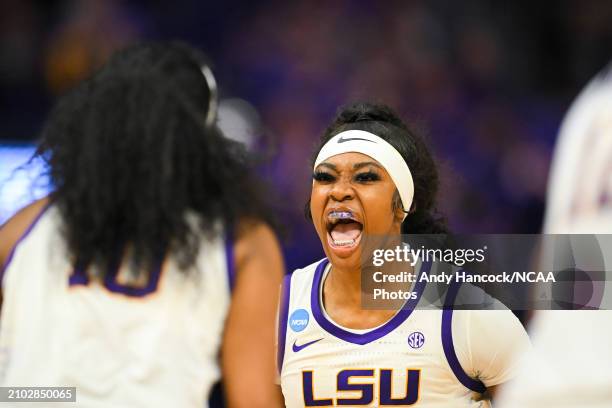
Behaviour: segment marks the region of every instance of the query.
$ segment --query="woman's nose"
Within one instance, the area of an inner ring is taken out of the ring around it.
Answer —
[[[354,197],[354,191],[349,181],[339,180],[333,185],[333,187],[330,191],[330,198],[334,200],[339,202],[351,199]]]

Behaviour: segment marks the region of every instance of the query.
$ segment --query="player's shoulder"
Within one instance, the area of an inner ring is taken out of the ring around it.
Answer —
[[[479,306],[475,309],[468,308],[468,310],[506,311],[509,311],[506,305],[499,300],[488,293],[480,287],[470,283],[463,283],[459,288],[454,302],[455,306],[464,307],[468,305]]]
[[[458,309],[454,311],[453,320],[453,326],[460,332],[455,335],[459,337],[466,335],[470,336],[475,333],[480,333],[493,332],[490,334],[513,337],[517,336],[521,337],[525,334],[525,330],[516,315],[502,302],[489,294],[481,288],[475,285],[469,284],[462,284],[454,301],[454,305]]]
[[[491,325],[495,326],[499,324],[503,326],[508,322],[513,325],[520,322],[513,312],[502,302],[498,299],[492,296],[481,288],[475,285],[467,283],[468,284],[462,284],[455,299],[454,304],[456,308],[453,319],[456,322],[462,321],[475,323],[478,325]]]
[[[235,228],[229,231],[229,235],[233,237],[234,243],[233,251],[238,265],[242,264],[244,260],[258,258],[279,261],[280,255],[280,246],[276,236],[271,226],[261,220],[255,219],[241,219]]]
[[[318,267],[322,266],[322,265],[327,263],[327,258],[323,258],[306,266],[302,268],[295,269],[292,273],[293,279],[301,279],[305,277],[312,277],[316,271]]]
[[[287,275],[285,285],[290,284],[292,293],[293,292],[307,288],[310,288],[312,280],[317,270],[317,268],[325,266],[327,263],[327,257],[317,261],[302,268],[295,269],[291,274]]]
[[[49,205],[49,198],[43,198],[32,203],[22,209],[18,212],[5,223],[0,226],[0,265],[3,265],[6,260],[13,249],[17,245],[20,240],[29,230],[44,211]]]

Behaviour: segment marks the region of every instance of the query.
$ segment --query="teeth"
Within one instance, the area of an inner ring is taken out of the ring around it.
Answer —
[[[329,217],[335,219],[352,219],[353,217],[352,212],[348,211],[333,211],[329,213]]]
[[[355,240],[353,239],[349,240],[334,240],[334,245],[339,246],[347,246],[351,245],[355,243]]]

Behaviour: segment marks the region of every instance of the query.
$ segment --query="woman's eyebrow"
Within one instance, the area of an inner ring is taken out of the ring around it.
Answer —
[[[376,167],[380,169],[382,169],[382,165],[381,167],[378,163],[371,161],[367,161],[369,162],[363,162],[357,163],[353,165],[353,169],[356,170],[371,165]]]
[[[330,168],[332,170],[337,171],[337,166],[336,166],[333,164],[325,162],[323,162],[317,166],[317,169],[323,166],[326,167]]]

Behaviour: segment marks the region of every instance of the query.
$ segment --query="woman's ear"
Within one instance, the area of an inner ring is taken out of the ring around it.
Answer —
[[[394,207],[394,220],[400,224],[404,221],[405,212],[402,206],[400,205]]]
[[[402,204],[401,199],[397,190],[396,190],[393,197],[392,204],[392,208],[394,215],[394,221],[399,222],[400,226],[404,219],[405,212]]]

